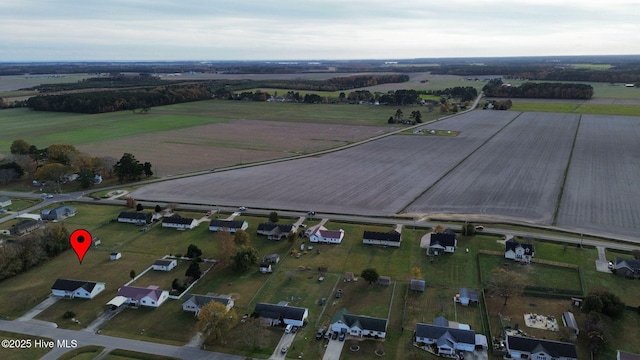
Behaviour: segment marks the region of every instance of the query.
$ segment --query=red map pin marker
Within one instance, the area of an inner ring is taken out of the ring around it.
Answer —
[[[70,244],[79,259],[80,263],[82,263],[84,257],[91,245],[92,238],[89,232],[82,229],[78,229],[73,232],[70,236]]]

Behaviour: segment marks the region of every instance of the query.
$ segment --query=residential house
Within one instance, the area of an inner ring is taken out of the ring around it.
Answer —
[[[151,224],[153,216],[150,212],[121,212],[118,216],[117,221],[123,223],[130,223],[138,225],[144,225]]]
[[[455,301],[465,306],[473,305],[477,305],[479,302],[479,297],[478,292],[475,291],[467,288],[460,288],[458,293],[455,298]]]
[[[457,246],[457,241],[455,233],[451,232],[447,232],[443,233],[431,233],[430,238],[430,244],[428,248],[427,253],[431,255],[439,255],[445,253],[454,253]]]
[[[612,270],[616,275],[623,276],[629,278],[640,278],[640,260],[633,259],[629,259],[615,258],[614,265]]]
[[[278,304],[257,303],[254,311],[262,321],[271,326],[287,325],[298,326],[303,326],[308,316],[308,309],[299,307],[290,306],[285,301]]]
[[[391,281],[390,277],[388,276],[379,276],[378,279],[377,283],[380,285],[389,286]]]
[[[534,257],[535,250],[533,244],[523,243],[518,243],[515,239],[511,238],[505,242],[505,258],[520,262],[526,263],[530,263],[532,258]]]
[[[507,335],[505,341],[508,354],[514,359],[558,360],[577,360],[577,353],[575,344],[527,337]]]
[[[278,224],[268,222],[270,223],[262,223],[258,225],[257,234],[266,236],[270,240],[281,240],[289,235],[294,229],[292,224]]]
[[[280,261],[280,257],[278,254],[274,253],[272,254],[268,254],[264,256],[262,261],[265,263],[276,264]]]
[[[122,256],[122,254],[118,252],[112,252],[110,255],[110,260],[112,260],[112,261],[120,259]]]
[[[177,266],[177,260],[173,259],[158,259],[153,263],[152,268],[153,270],[158,271],[170,271]]]
[[[640,360],[640,355],[618,350],[617,353],[616,360]]]
[[[52,210],[42,210],[40,214],[41,220],[55,221],[59,221],[69,217],[76,216],[76,209],[68,206],[61,206]]]
[[[112,299],[107,305],[120,306],[123,304],[127,304],[133,307],[145,306],[150,307],[158,307],[167,300],[169,296],[169,292],[161,289],[157,286],[150,285],[146,288],[131,286],[123,286],[118,290],[116,298]]]
[[[328,230],[322,226],[317,229],[309,236],[310,242],[317,243],[340,244],[344,237],[344,230],[341,229],[337,230]]]
[[[10,235],[15,236],[21,236],[36,230],[43,226],[43,222],[38,220],[28,219],[27,220],[23,220],[13,225],[9,231]]]
[[[476,348],[476,334],[474,330],[449,327],[449,321],[442,317],[434,319],[434,324],[428,324],[420,323],[416,324],[415,337],[415,342],[420,346],[435,346],[437,350],[437,355],[441,355],[450,356],[455,354],[460,351],[473,352]],[[480,346],[484,346],[481,342]]]
[[[182,304],[183,311],[193,312],[196,317],[204,305],[205,305],[211,302],[215,302],[220,303],[224,305],[228,311],[234,306],[234,302],[233,298],[229,295],[219,295],[208,293],[210,294],[204,295],[191,294]]]
[[[426,282],[425,280],[417,279],[411,279],[409,283],[409,288],[411,291],[424,292],[426,288]]]
[[[362,315],[357,315],[349,313],[347,309],[343,308],[336,313],[331,324],[331,330],[335,332],[342,333],[357,337],[368,337],[378,339],[384,339],[386,336],[386,331],[388,323],[387,319],[371,317]]]
[[[105,289],[105,283],[101,282],[95,282],[78,280],[64,279],[57,279],[51,288],[52,295],[58,297],[91,299],[93,298]]]
[[[248,224],[246,221],[228,220],[223,220],[215,219],[210,221],[209,230],[216,232],[224,229],[230,233],[234,233],[239,230],[245,230],[248,228]]]
[[[11,205],[12,205],[12,200],[9,198],[5,196],[0,196],[0,207],[7,207]]]
[[[385,246],[400,247],[401,239],[401,234],[395,231],[385,232],[364,231],[363,238],[363,244],[378,245]]]
[[[188,230],[193,228],[197,225],[197,221],[192,218],[184,218],[177,215],[172,216],[163,218],[162,225],[163,227],[174,228],[178,230]]]
[[[272,273],[272,268],[271,264],[263,262],[264,263],[260,263],[259,267],[259,271],[262,273]]]

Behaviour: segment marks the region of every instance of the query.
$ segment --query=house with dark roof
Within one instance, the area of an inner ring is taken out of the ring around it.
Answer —
[[[416,324],[415,337],[416,344],[423,347],[434,346],[437,350],[436,354],[448,356],[454,355],[460,351],[473,352],[476,348],[476,334],[474,330],[449,327],[449,321],[442,317],[434,319],[434,324],[428,324],[420,323]]]
[[[151,285],[146,288],[131,286],[123,286],[118,290],[116,298],[112,299],[107,305],[120,306],[123,304],[127,304],[133,307],[145,306],[148,307],[158,307],[169,298],[169,292],[161,289],[157,286]]]
[[[395,231],[384,232],[364,231],[363,236],[363,244],[376,245],[398,247],[400,247],[401,239],[401,234]]]
[[[378,339],[384,339],[386,336],[386,331],[388,323],[387,319],[371,317],[362,315],[357,315],[349,313],[347,309],[343,308],[335,314],[331,324],[331,329],[333,332],[344,333],[358,338],[367,337]]]
[[[257,230],[257,234],[266,236],[270,240],[281,240],[289,235],[294,229],[292,224],[278,224],[269,222],[267,223],[263,223],[259,224]]]
[[[188,297],[182,304],[183,311],[189,312],[193,312],[197,316],[202,308],[202,307],[211,302],[215,302],[220,303],[224,305],[228,311],[234,306],[234,302],[233,298],[229,295],[219,295],[210,293],[206,295],[201,295],[193,294]]]
[[[635,354],[619,350],[617,352],[616,360],[640,360],[640,356],[639,354]]]
[[[534,245],[526,243],[521,243],[512,238],[505,242],[505,258],[520,262],[526,263],[530,263],[532,258],[534,257],[535,252]]]
[[[170,217],[164,217],[162,223],[162,227],[173,228],[179,230],[188,230],[193,228],[197,225],[197,221],[192,218],[183,218],[178,215],[174,215]]]
[[[310,242],[315,243],[340,244],[344,237],[344,233],[345,233],[343,229],[335,230],[329,230],[321,226],[316,229],[309,237]]]
[[[380,275],[378,278],[377,284],[380,285],[389,286],[391,282],[391,278],[388,276],[384,276]]]
[[[170,271],[177,266],[177,260],[173,259],[158,259],[153,263],[152,268],[153,270],[158,271]]]
[[[43,222],[39,220],[30,219],[26,219],[19,222],[13,225],[9,231],[10,235],[15,236],[21,236],[36,230],[43,226]]]
[[[129,223],[137,225],[144,225],[151,224],[153,216],[150,212],[121,212],[118,216],[117,221],[123,223]]]
[[[270,263],[263,262],[259,264],[259,271],[264,274],[265,273],[271,273],[273,272],[272,267]]]
[[[577,360],[577,353],[575,344],[520,336],[515,336],[507,335],[505,342],[508,352],[511,358],[518,359],[563,360]]]
[[[209,230],[215,232],[219,231],[223,229],[231,233],[234,233],[239,230],[246,230],[248,227],[248,223],[245,221],[232,220],[228,220],[212,219],[209,224]]]
[[[11,205],[12,205],[12,201],[9,197],[5,196],[0,196],[0,207],[7,207]]]
[[[614,273],[617,275],[622,276],[629,278],[640,278],[640,260],[632,259],[634,258],[629,259],[615,258],[614,265],[612,271]]]
[[[76,216],[76,209],[68,206],[61,206],[51,210],[45,210],[47,209],[41,211],[40,216],[42,220],[53,221],[59,221],[69,217]]]
[[[303,326],[303,325],[308,317],[308,309],[299,307],[290,306],[285,301],[278,304],[257,303],[255,307],[254,311],[262,321],[271,326],[287,325],[298,326]]]
[[[479,297],[478,292],[467,288],[460,288],[458,293],[455,298],[455,301],[465,306],[473,305],[477,305],[479,302]]]
[[[53,296],[68,298],[78,298],[91,299],[93,298],[105,289],[105,283],[101,282],[97,282],[66,279],[57,279],[51,288],[51,292]]]
[[[426,281],[421,279],[411,279],[409,283],[409,289],[412,291],[420,292],[424,292],[426,288]]]
[[[455,233],[431,233],[430,238],[430,243],[426,254],[433,255],[439,255],[445,253],[454,253],[457,246],[457,241]]]
[[[262,261],[265,263],[276,264],[280,261],[280,257],[278,254],[274,253],[272,254],[268,254],[263,257]]]

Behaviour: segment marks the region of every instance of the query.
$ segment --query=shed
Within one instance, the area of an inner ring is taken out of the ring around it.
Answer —
[[[0,207],[7,207],[11,205],[12,203],[11,199],[5,196],[0,196]]]
[[[117,260],[121,258],[122,256],[122,254],[118,252],[112,252],[110,255],[110,260]]]
[[[573,313],[568,311],[567,311],[563,313],[562,318],[563,322],[565,326],[571,328],[575,331],[575,335],[579,335],[579,328],[576,320]]]
[[[265,263],[261,263],[259,267],[260,272],[263,273],[270,273],[273,271],[271,265],[272,264]]]
[[[424,292],[426,287],[426,283],[425,280],[417,279],[411,279],[409,285],[410,290],[414,291],[423,292]]]
[[[388,276],[379,276],[378,281],[377,283],[380,285],[389,286],[391,281],[390,277]]]

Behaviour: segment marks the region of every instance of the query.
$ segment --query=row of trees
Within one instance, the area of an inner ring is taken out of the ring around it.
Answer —
[[[492,79],[482,89],[487,97],[534,98],[557,99],[590,99],[593,95],[593,89],[592,85],[568,83],[525,83],[520,86],[510,86],[503,83],[501,79]]]
[[[150,162],[146,162],[142,163],[135,158],[135,156],[130,153],[124,153],[120,160],[113,166],[114,173],[118,178],[119,182],[123,182],[139,180],[141,179],[143,175],[148,178],[153,175],[152,166]]]
[[[59,223],[49,223],[43,228],[30,233],[22,237],[19,241],[11,242],[7,242],[0,247],[0,281],[4,279],[12,277],[28,270],[49,259],[53,258],[65,250],[70,249],[69,237],[69,233],[65,227]]]

